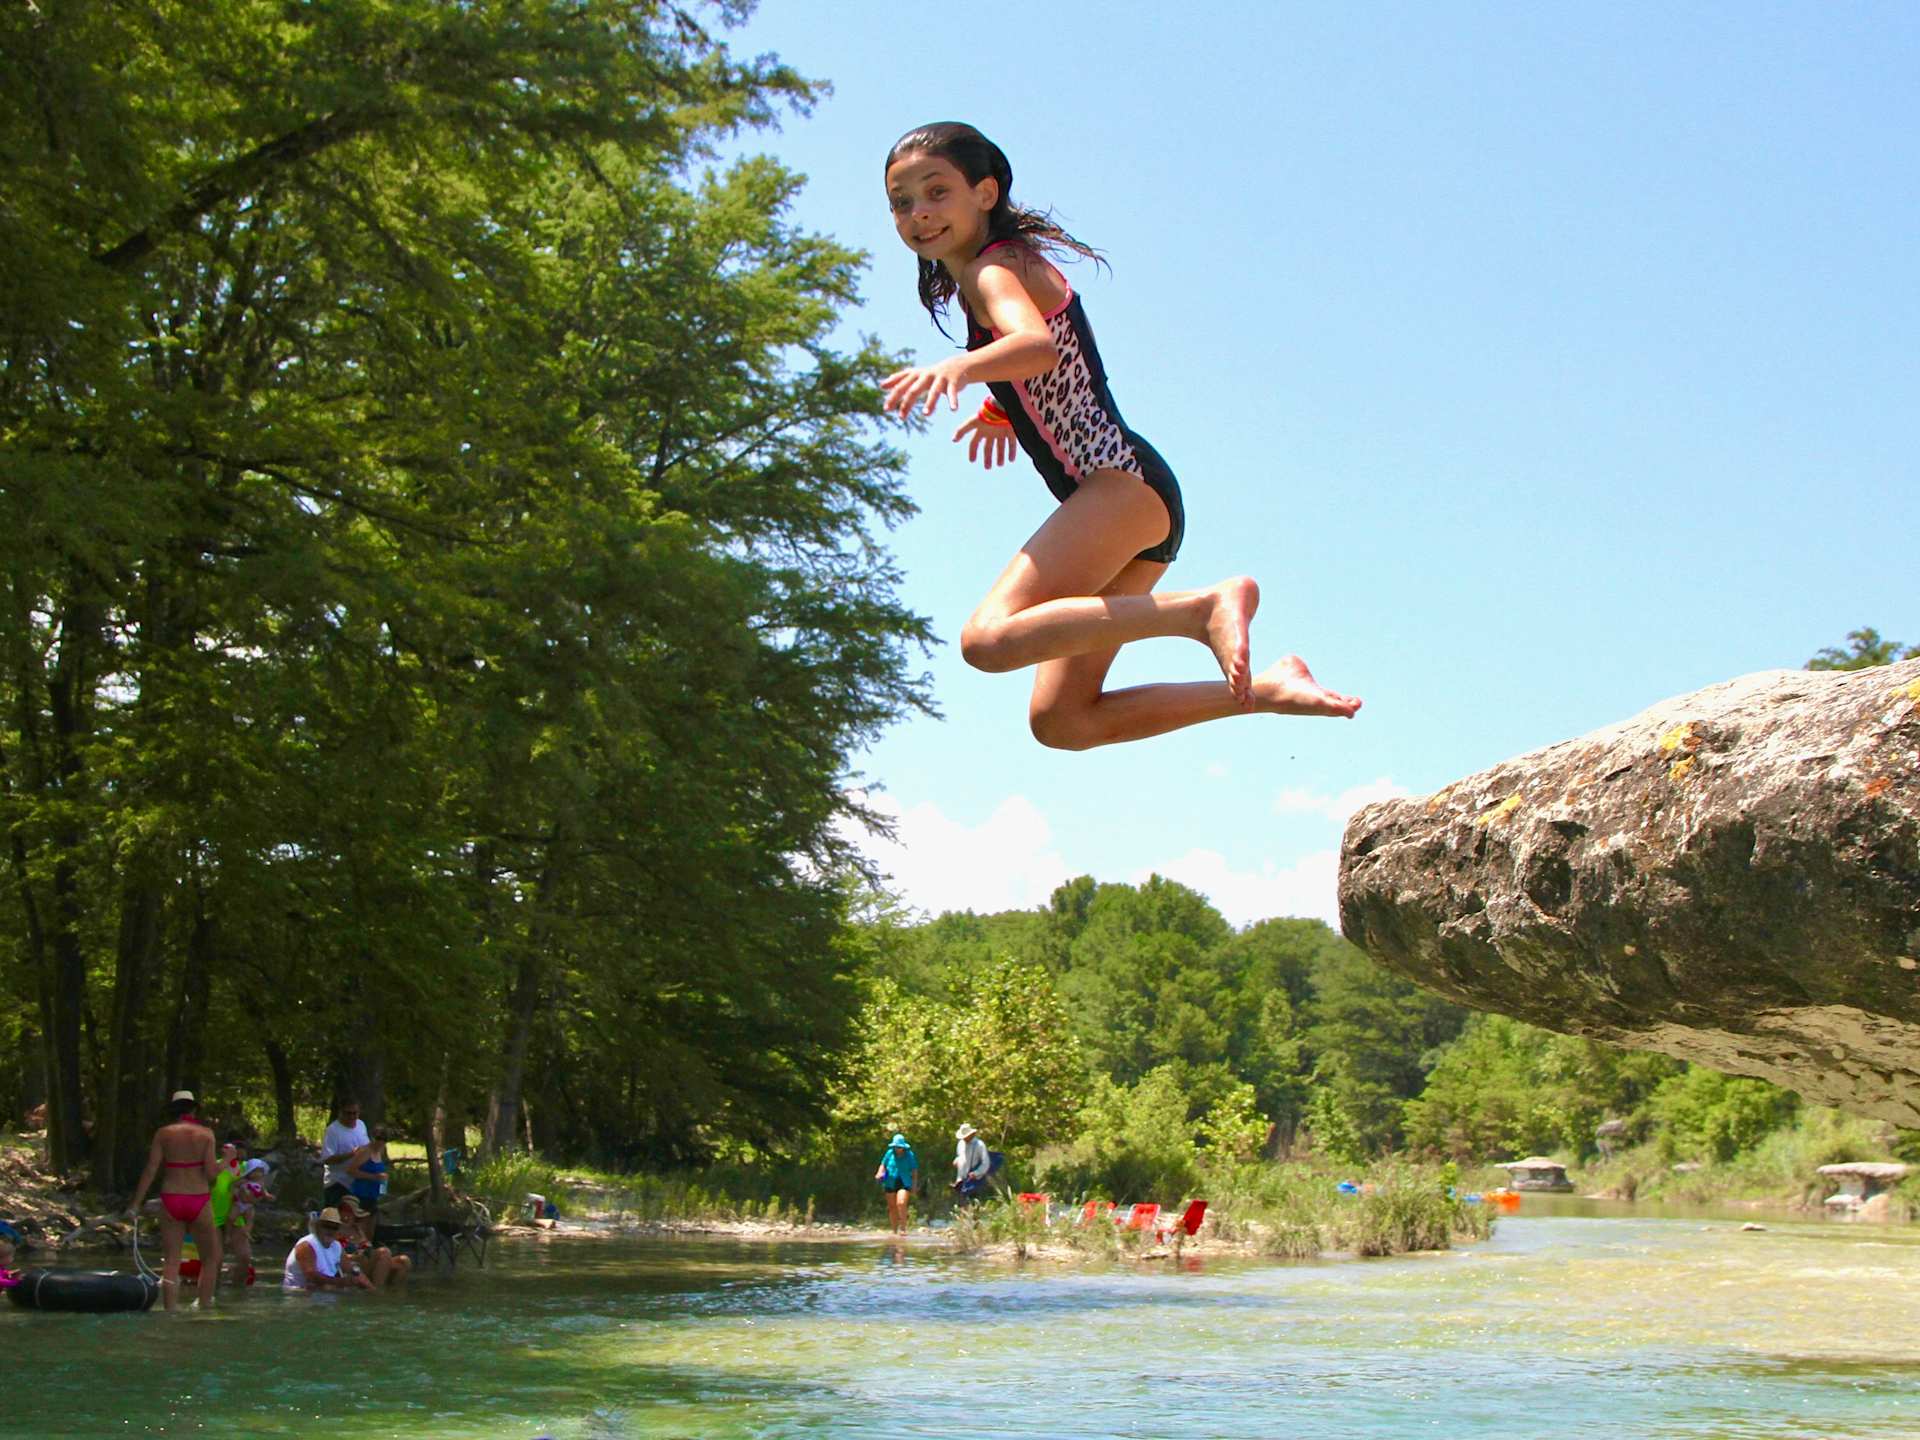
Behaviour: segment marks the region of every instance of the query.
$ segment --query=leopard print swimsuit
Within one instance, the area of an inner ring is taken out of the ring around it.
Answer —
[[[1179,485],[1169,466],[1144,439],[1127,429],[1112,398],[1094,337],[1077,292],[1060,276],[1067,298],[1045,317],[1060,359],[1052,371],[1025,380],[989,382],[989,389],[1010,420],[1018,442],[1058,501],[1073,495],[1085,473],[1109,468],[1138,476],[1163,500],[1170,520],[1166,540],[1139,555],[1140,559],[1170,564],[1177,555],[1184,536],[1184,512]],[[976,350],[1000,338],[999,332],[981,326],[967,310],[967,350]],[[989,250],[1015,242],[999,241],[984,248]]]

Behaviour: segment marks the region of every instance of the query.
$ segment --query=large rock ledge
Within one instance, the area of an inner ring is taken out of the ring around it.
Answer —
[[[1920,1129],[1920,660],[1858,672],[1765,671],[1667,701],[1615,726],[1511,760],[1426,797],[1379,802],[1356,813],[1345,831],[1338,893],[1344,935],[1380,962],[1457,1002],[1618,1045],[1642,1047],[1786,1085],[1811,1099]]]

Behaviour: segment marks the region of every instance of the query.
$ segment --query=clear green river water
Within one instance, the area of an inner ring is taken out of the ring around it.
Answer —
[[[34,1314],[0,1304],[0,1343],[9,1362],[0,1434],[28,1436],[202,1435],[426,1440],[614,1440],[618,1437],[970,1436],[1111,1437],[1413,1436],[1920,1437],[1920,1227],[1873,1227],[1765,1217],[1765,1233],[1742,1232],[1739,1216],[1663,1215],[1532,1198],[1489,1242],[1446,1254],[1288,1264],[1210,1259],[1098,1269],[999,1265],[957,1257],[931,1244],[516,1240],[495,1245],[486,1268],[423,1281],[403,1299],[286,1297],[264,1284],[208,1316]]]

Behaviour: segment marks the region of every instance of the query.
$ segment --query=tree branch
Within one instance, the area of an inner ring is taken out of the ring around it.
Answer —
[[[107,268],[124,272],[136,268],[164,238],[183,231],[210,210],[249,191],[273,175],[342,142],[369,132],[399,114],[396,108],[337,111],[310,122],[213,169],[189,189],[162,217],[92,258]]]

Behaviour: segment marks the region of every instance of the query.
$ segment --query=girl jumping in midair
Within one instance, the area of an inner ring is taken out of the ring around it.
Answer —
[[[1001,150],[972,126],[948,122],[916,128],[897,141],[886,158],[886,188],[897,231],[919,260],[919,295],[938,325],[948,300],[958,296],[967,321],[967,352],[885,378],[885,410],[930,415],[943,397],[955,411],[965,386],[984,381],[994,397],[954,434],[988,470],[1011,460],[1017,442],[1061,504],[1015,556],[963,628],[960,647],[967,662],[989,672],[1036,666],[1029,721],[1036,739],[1052,747],[1076,749],[1139,739],[1241,712],[1352,717],[1363,702],[1325,689],[1293,654],[1254,674],[1249,661],[1249,628],[1260,598],[1254,579],[1237,576],[1201,590],[1151,593],[1182,544],[1184,521],[1180,490],[1168,465],[1118,416],[1080,299],[1047,255],[1064,252],[1099,258],[1045,215],[1010,202],[1011,166]],[[1210,646],[1225,682],[1160,683],[1109,691],[1103,685],[1119,646],[1152,636],[1185,636]]]

